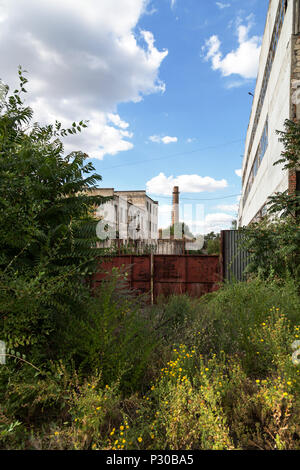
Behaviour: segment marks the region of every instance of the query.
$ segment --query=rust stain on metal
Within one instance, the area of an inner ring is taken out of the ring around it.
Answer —
[[[217,290],[222,279],[222,272],[219,256],[187,255],[147,255],[143,256],[123,255],[106,259],[102,258],[98,273],[92,278],[96,284],[108,278],[111,272],[114,267],[123,268],[128,274],[128,281],[131,287],[143,293],[150,292],[153,290],[153,299],[157,298],[159,295],[186,294],[195,297],[200,297],[205,294]]]

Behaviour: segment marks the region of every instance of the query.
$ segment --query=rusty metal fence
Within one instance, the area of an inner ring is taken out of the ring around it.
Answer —
[[[129,255],[102,256],[98,274],[94,275],[93,282],[96,284],[108,278],[114,267],[122,269],[127,272],[127,279],[130,287],[141,293],[149,293],[153,302],[159,295],[187,294],[193,297],[200,297],[204,294],[218,290],[223,281],[242,281],[246,280],[245,270],[249,262],[250,256],[240,245],[241,233],[237,230],[221,231],[221,255],[186,255],[182,254],[174,255],[161,254]]]
[[[153,301],[160,295],[167,296],[173,294],[187,294],[194,297],[199,297],[207,293],[215,291],[219,288],[223,278],[223,269],[218,255],[207,256],[203,255],[155,255],[151,254],[142,256],[130,255],[125,255],[110,257],[101,260],[99,271],[95,276],[93,280],[96,284],[106,279],[112,271],[114,267],[121,268],[128,273],[127,277],[130,287],[142,293],[149,293]]]
[[[218,256],[193,255],[173,256],[162,256],[158,255],[154,257],[153,288],[155,299],[160,295],[181,294],[185,293],[195,297],[199,297],[207,293],[217,290],[222,279],[222,270]]]

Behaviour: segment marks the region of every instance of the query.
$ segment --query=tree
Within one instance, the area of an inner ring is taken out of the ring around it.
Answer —
[[[279,136],[279,141],[284,144],[284,149],[279,160],[274,163],[274,166],[283,163],[282,171],[289,170],[294,171],[299,170],[300,160],[300,124],[287,119],[285,122],[285,131],[276,131]],[[269,198],[268,206],[269,206],[268,212],[271,214],[280,215],[283,219],[289,217],[296,223],[299,221],[300,193],[290,193],[288,189],[287,191],[277,193],[273,196]]]
[[[231,230],[236,230],[237,228],[237,220],[233,220],[231,224]]]
[[[299,277],[300,255],[300,241],[299,218],[300,195],[292,193],[288,191],[277,193],[269,198],[268,204],[268,214],[263,220],[242,229],[243,239],[242,243],[243,247],[249,251],[251,255],[251,261],[248,267],[248,271],[256,273],[259,272],[266,277],[272,273],[280,277],[284,277],[288,271],[295,278]],[[283,163],[283,171],[290,170],[295,171],[298,169],[300,161],[300,124],[286,119],[284,131],[276,131],[284,145],[284,149],[279,160],[273,164]]]
[[[215,234],[214,232],[210,232],[204,236],[204,252],[208,254],[208,255],[212,255],[219,254],[220,252],[220,234]]]
[[[2,99],[0,103],[0,311],[2,334],[11,345],[23,343],[25,338],[31,345],[36,344],[37,336],[44,344],[47,337],[58,333],[58,329],[64,328],[62,316],[72,315],[75,310],[80,311],[80,306],[87,294],[84,288],[84,279],[95,269],[99,252],[97,248],[96,221],[93,216],[94,208],[104,202],[105,198],[90,195],[88,190],[94,188],[101,179],[91,162],[86,162],[88,156],[81,151],[75,151],[65,156],[62,138],[80,132],[88,125],[83,121],[74,124],[66,130],[58,121],[49,125],[32,124],[33,110],[24,104],[23,97],[27,80],[24,73],[20,67],[19,74],[20,86],[9,97],[9,87],[2,87]]]

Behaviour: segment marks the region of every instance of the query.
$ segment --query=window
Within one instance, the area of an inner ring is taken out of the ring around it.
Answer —
[[[257,107],[252,131],[249,144],[247,158],[247,163],[249,159],[253,144],[262,109],[264,102],[268,85],[273,63],[275,56],[284,20],[288,2],[285,0],[280,0],[274,27],[268,55],[260,94]],[[245,173],[247,169],[247,164],[246,163]]]
[[[268,145],[268,116],[267,116],[261,139],[259,144],[258,147],[254,161],[250,172],[243,200],[243,207],[245,204],[247,199],[258,171],[260,165],[266,152]]]
[[[266,152],[268,145],[268,117],[267,117],[262,136],[259,147],[259,158],[260,162],[261,162]]]
[[[253,172],[254,178],[256,177],[259,165],[259,156],[257,151],[257,153],[254,161],[253,168]]]

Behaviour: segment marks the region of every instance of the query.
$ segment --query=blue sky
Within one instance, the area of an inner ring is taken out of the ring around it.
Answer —
[[[229,227],[236,212],[237,196],[241,190],[241,178],[234,172],[241,168],[244,143],[252,101],[249,91],[254,92],[261,39],[264,29],[268,0],[223,0],[219,2],[200,0],[102,0],[77,0],[74,8],[74,1],[0,0],[0,52],[1,62],[0,77],[9,84],[13,83],[19,63],[29,71],[31,103],[38,119],[47,121],[58,118],[65,122],[85,118],[90,120],[90,128],[84,136],[66,143],[67,150],[78,146],[89,152],[97,170],[103,176],[103,186],[124,190],[147,188],[149,195],[161,204],[160,225],[166,226],[169,219],[165,205],[170,203],[171,188],[175,183],[180,186],[182,204],[204,204],[206,231]],[[27,4],[23,11],[20,3]]]

